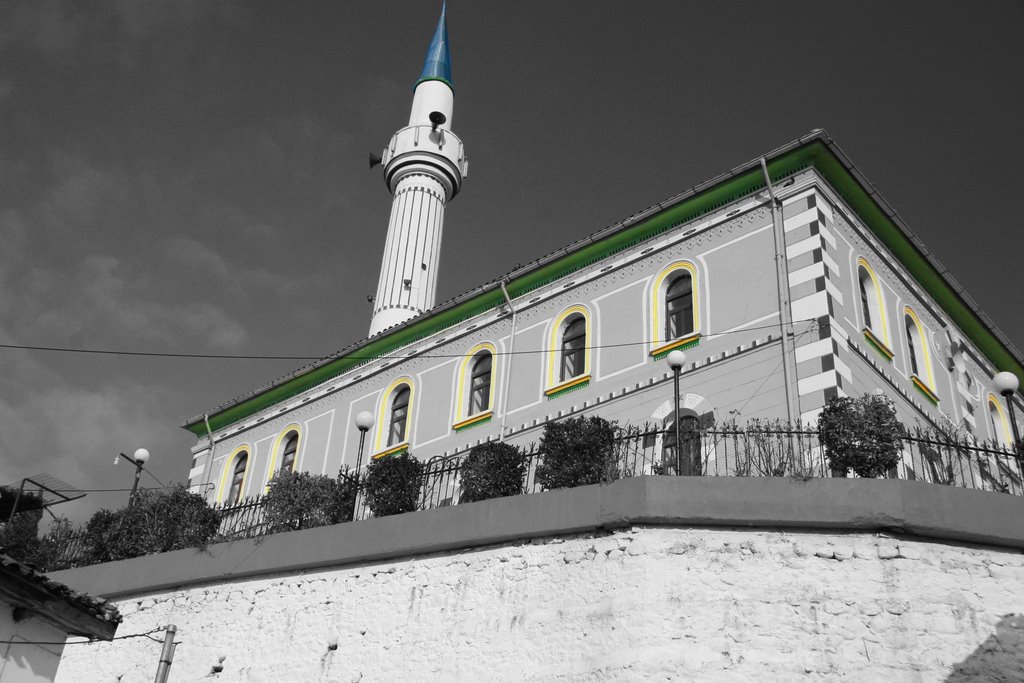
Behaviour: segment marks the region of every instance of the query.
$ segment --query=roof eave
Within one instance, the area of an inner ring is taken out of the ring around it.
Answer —
[[[816,129],[805,135],[694,187],[514,270],[490,282],[451,299],[420,315],[370,338],[359,341],[333,355],[299,369],[252,392],[220,406],[210,413],[195,417],[181,426],[199,436],[205,432],[204,420],[207,414],[212,419],[258,399],[294,380],[309,375],[372,346],[393,346],[387,341],[399,338],[414,328],[441,317],[487,294],[500,293],[499,282],[507,282],[511,291],[517,282],[524,281],[594,245],[612,239],[625,231],[684,207],[689,201],[745,178],[754,190],[764,181],[750,181],[754,174],[760,174],[760,160],[764,158],[774,181],[796,172],[779,162],[792,153],[819,143],[839,165],[841,169],[879,210],[883,219],[893,226],[927,267],[907,262],[905,250],[867,217],[860,216],[944,309],[998,369],[1006,369],[1024,376],[1024,359],[1010,341],[980,309],[949,272],[928,250],[888,203],[824,130]],[[827,162],[811,153],[810,158],[823,176],[828,180]],[[935,278],[949,289],[955,301],[936,289]],[[845,196],[842,188],[836,187],[840,194],[857,213],[856,199]],[[975,337],[992,334],[997,346]],[[357,359],[359,364],[369,361],[369,357]],[[231,419],[227,424],[241,420],[244,416]],[[954,310],[961,306],[964,311],[948,310],[949,303]]]

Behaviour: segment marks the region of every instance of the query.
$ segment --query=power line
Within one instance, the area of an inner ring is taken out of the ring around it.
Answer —
[[[232,360],[263,360],[316,361],[328,359],[333,356],[303,356],[224,354],[184,353],[115,350],[107,349],[92,349],[77,347],[65,347],[7,344],[0,344],[0,349],[21,350],[81,354],[139,357]],[[587,346],[586,349],[597,349],[647,345],[655,343],[666,343],[674,340],[646,340],[642,341]],[[762,329],[774,329],[778,327],[777,322],[769,325],[747,327],[739,330],[711,333],[701,337],[710,339],[731,334],[739,334]],[[383,355],[361,356],[345,355],[345,359],[369,361],[377,360],[404,359],[409,355]],[[557,352],[557,348],[508,352],[497,352],[496,355],[525,355]],[[463,358],[465,354],[428,354],[417,354],[423,358]],[[793,320],[793,322],[818,323],[816,319]]]
[[[241,355],[221,354],[179,353],[130,351],[102,349],[90,349],[75,347],[59,347],[9,344],[0,344],[0,348],[9,349],[101,355],[156,357],[177,358],[212,359],[265,360],[291,360],[295,361],[310,360],[319,360],[321,357],[302,356]]]
[[[104,639],[87,639],[78,641],[37,641],[15,640],[0,640],[0,644],[12,644],[16,645],[20,644],[33,645],[60,645],[83,644],[89,644],[99,642],[110,642]],[[152,634],[165,630],[161,628],[157,628],[147,632],[114,637],[108,640],[119,640],[141,637],[144,637],[159,643],[163,642],[162,640],[152,637]]]

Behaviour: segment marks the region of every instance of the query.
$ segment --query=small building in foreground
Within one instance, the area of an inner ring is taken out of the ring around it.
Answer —
[[[115,606],[104,599],[76,591],[5,555],[0,555],[0,647],[3,655],[0,659],[0,683],[38,683],[54,681],[68,636],[75,636],[108,641],[113,638],[121,621],[121,615]]]

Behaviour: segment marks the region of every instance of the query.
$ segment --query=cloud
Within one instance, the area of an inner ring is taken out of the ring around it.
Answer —
[[[125,148],[111,152],[84,141],[19,157],[15,165],[0,166],[12,179],[0,215],[0,343],[175,352],[318,354],[332,349],[312,349],[313,331],[338,324],[338,315],[326,320],[320,305],[336,283],[332,226],[346,200],[339,170],[351,144],[347,133],[310,117],[281,116],[235,130],[211,146],[187,150],[173,162]],[[178,428],[181,420],[282,373],[294,364],[164,360],[0,350],[0,453],[4,453],[0,484],[45,470],[83,489],[131,486],[131,468],[111,464],[114,453],[146,445],[154,454],[154,469],[163,480],[185,478],[195,437]],[[127,493],[95,494],[63,509],[80,519],[98,507],[124,504]]]
[[[21,299],[27,308],[36,312],[33,320],[23,321],[22,339],[62,340],[94,347],[96,339],[122,339],[140,348],[176,352],[191,352],[201,348],[216,351],[238,351],[248,339],[244,326],[222,307],[209,302],[180,302],[160,300],[144,273],[125,267],[121,260],[112,256],[95,254],[84,257],[71,272],[36,268],[25,281]]]
[[[121,67],[132,67],[140,54],[158,52],[173,58],[180,58],[195,51],[197,29],[208,28],[229,20],[238,23],[246,14],[244,4],[223,0],[212,2],[205,0],[109,0],[100,3],[70,2],[63,0],[7,0],[0,8],[0,49],[14,45],[31,49],[57,61],[71,60],[82,45],[87,45],[91,54],[114,59]],[[94,36],[105,36],[105,40],[95,41]]]
[[[48,356],[28,352],[7,350],[0,354],[0,372],[4,377],[0,395],[0,450],[5,456],[1,483],[12,483],[32,474],[49,473],[79,489],[105,489],[131,486],[131,467],[114,467],[113,457],[119,450],[128,452],[141,445],[149,448],[164,462],[154,464],[159,477],[166,482],[168,478],[183,479],[180,466],[175,466],[173,456],[187,447],[188,435],[177,434],[173,424],[168,424],[164,406],[175,399],[174,392],[162,386],[148,386],[128,378],[114,378],[93,387],[78,386],[47,365]],[[124,504],[127,493],[97,491],[81,502],[55,507],[53,511],[82,521],[99,507],[115,507]],[[142,485],[153,485],[154,481],[147,478]]]

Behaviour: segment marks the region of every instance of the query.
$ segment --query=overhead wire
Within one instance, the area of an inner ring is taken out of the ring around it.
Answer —
[[[165,630],[162,628],[158,628],[143,633],[139,633],[122,636],[116,636],[110,639],[98,639],[94,638],[82,640],[52,641],[3,640],[0,640],[0,644],[49,645],[61,645],[86,644],[108,642],[115,640],[121,640],[133,638],[144,637],[158,643],[162,643],[162,639],[154,638],[152,634]]]
[[[297,356],[273,355],[218,354],[129,351],[106,349],[91,349],[79,347],[66,347],[8,344],[0,344],[0,349],[40,351],[47,352],[140,357],[225,360],[267,360],[316,361],[329,359],[334,356]],[[674,340],[644,340],[640,341],[587,346],[586,349],[595,349],[637,346],[668,342]],[[710,339],[732,334],[739,334],[762,329],[775,329],[777,324],[758,326],[751,326],[740,329],[711,333],[701,336]],[[398,360],[408,358],[408,354],[402,355],[371,355],[367,356],[345,355],[346,359],[367,361],[384,360]],[[496,355],[519,355],[553,353],[558,349],[530,349],[511,352],[496,352]],[[437,354],[425,353],[416,355],[422,358],[463,358],[466,354]],[[794,320],[794,322],[818,323],[817,319]]]

